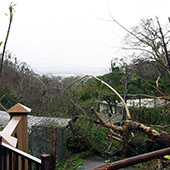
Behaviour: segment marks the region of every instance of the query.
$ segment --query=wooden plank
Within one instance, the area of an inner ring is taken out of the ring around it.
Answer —
[[[22,170],[25,170],[25,158],[23,157],[21,157],[22,166]]]
[[[22,118],[22,116],[16,116],[12,117],[12,118],[7,125],[3,130],[2,132],[10,136],[11,136],[17,127]]]
[[[17,143],[17,139],[15,137],[7,135],[6,133],[2,132],[0,132],[0,134],[2,137],[2,141],[7,144],[12,145],[10,146],[16,147]]]
[[[12,170],[12,164],[13,166],[12,160],[13,162],[12,157],[12,153],[9,149],[9,159],[8,160],[9,170]]]
[[[14,169],[17,170],[18,170],[18,164],[19,166],[18,161],[18,154],[15,154],[14,157],[15,161],[14,159]]]
[[[4,149],[3,156],[3,162],[4,170],[8,169],[7,168],[7,151],[8,150]]]

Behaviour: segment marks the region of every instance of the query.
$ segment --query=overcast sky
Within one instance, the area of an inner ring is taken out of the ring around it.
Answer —
[[[126,33],[126,32],[119,27],[113,22],[107,22],[100,19],[99,18],[110,20],[109,9],[112,14],[112,16],[127,28],[137,25],[142,18],[148,18],[158,16],[163,24],[170,15],[169,10],[170,4],[170,0],[47,0],[14,0],[13,2],[17,4],[9,40],[6,48],[13,53],[19,60],[28,63],[37,73],[72,74],[98,74],[107,72],[109,70],[110,64],[112,58],[121,57],[121,52],[119,49],[121,42]],[[6,15],[11,0],[0,0],[0,41],[3,41],[5,37],[8,24],[8,19]]]

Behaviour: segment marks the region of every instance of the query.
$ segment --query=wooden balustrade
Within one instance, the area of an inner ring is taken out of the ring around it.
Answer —
[[[0,170],[51,170],[49,160],[50,162],[50,156],[48,155],[43,155],[42,154],[41,159],[39,159],[29,154],[28,153],[28,126],[27,115],[31,110],[31,109],[19,103],[6,111],[10,114],[10,120],[6,127],[0,132]]]
[[[3,170],[8,170],[6,169],[13,170],[27,170],[25,169],[32,170],[48,170],[50,169],[49,160],[50,156],[48,155],[43,155],[42,154],[41,159],[39,159],[29,154],[11,146],[7,144],[2,142],[2,138],[0,135],[0,169]],[[18,160],[21,159],[21,161]],[[28,168],[27,166],[28,163]]]

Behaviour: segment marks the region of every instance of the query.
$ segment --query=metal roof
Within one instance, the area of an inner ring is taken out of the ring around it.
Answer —
[[[66,127],[71,119],[60,118],[52,117],[43,117],[28,115],[28,128],[31,128],[33,126],[48,126],[52,125],[58,127]],[[6,126],[10,119],[10,117],[8,113],[4,111],[0,111],[0,126],[4,127]]]

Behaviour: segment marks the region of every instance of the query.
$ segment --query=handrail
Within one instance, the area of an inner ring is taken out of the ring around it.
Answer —
[[[2,142],[1,145],[2,146],[11,151],[18,154],[18,155],[23,157],[36,163],[37,163],[41,164],[41,160],[27,153],[20,150],[9,145]]]

